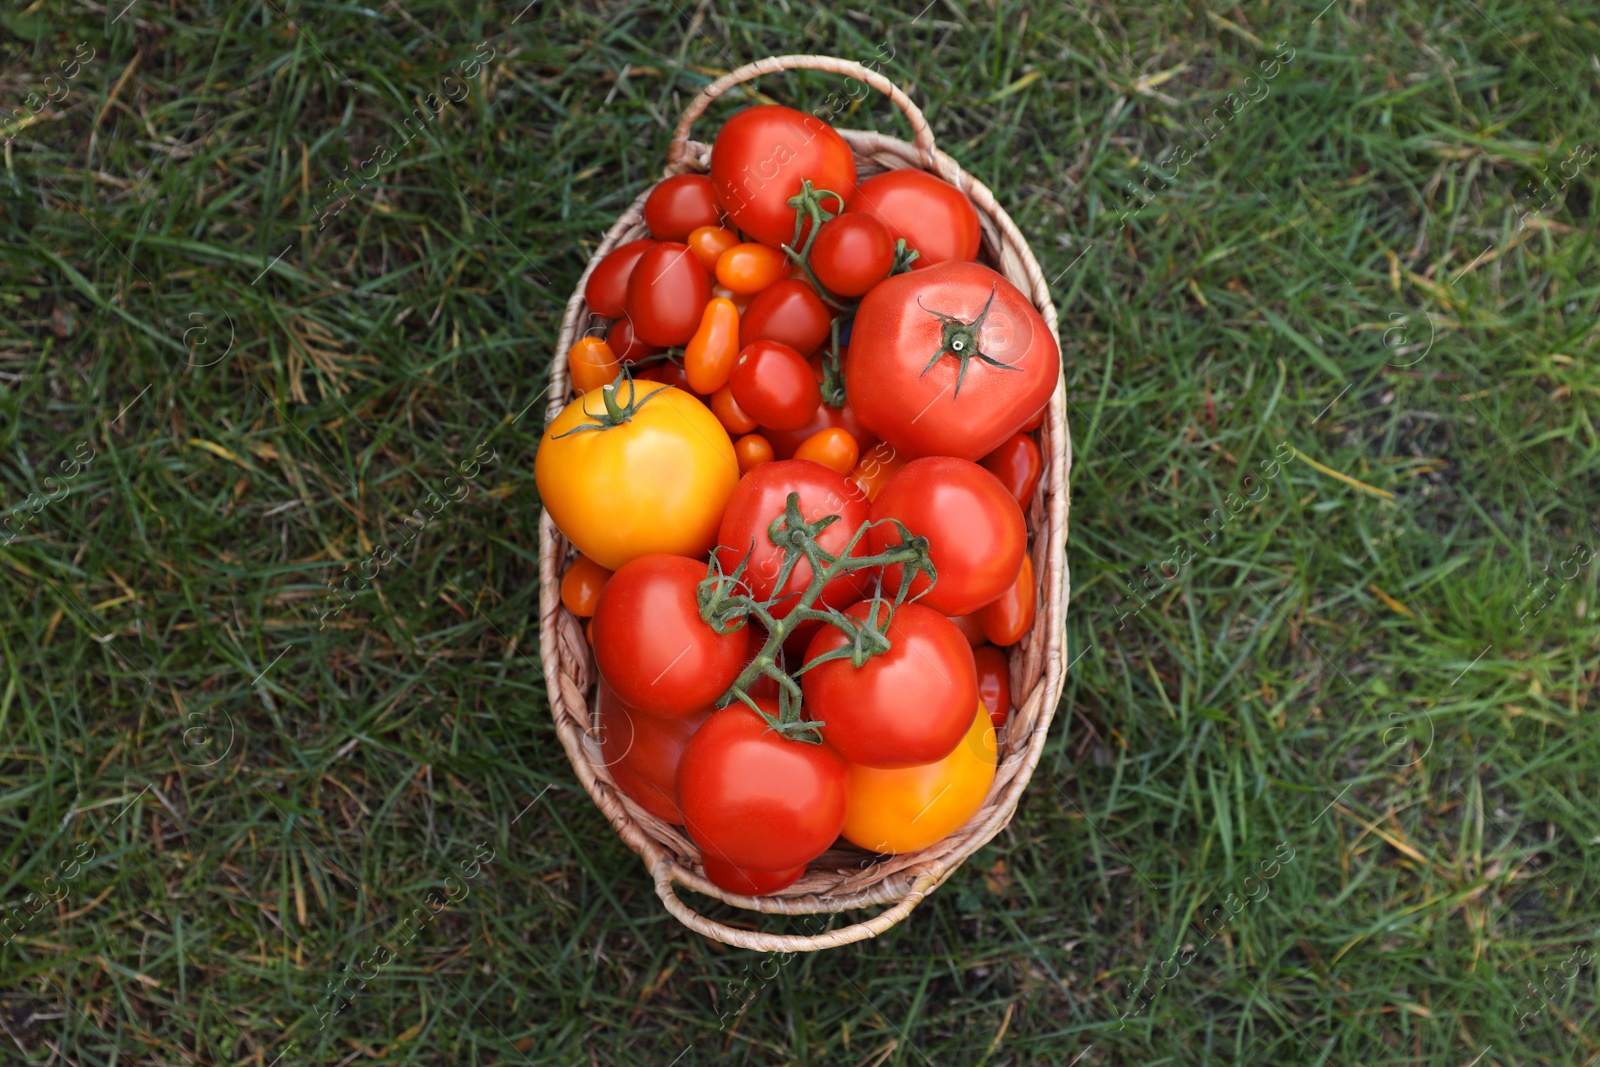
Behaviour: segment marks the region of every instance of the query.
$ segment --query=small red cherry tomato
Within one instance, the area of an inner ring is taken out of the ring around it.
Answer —
[[[717,225],[699,226],[691,232],[685,240],[701,264],[710,275],[714,275],[717,262],[723,253],[741,242],[735,231]]]
[[[859,297],[888,275],[894,264],[895,242],[883,224],[870,214],[847,213],[825,222],[819,229],[809,254],[811,267],[818,280],[829,292],[842,297]]]
[[[775,460],[773,449],[767,438],[759,434],[751,433],[742,436],[733,443],[741,475],[761,464]]]
[[[997,728],[1004,725],[1011,711],[1009,670],[1005,654],[999,649],[991,645],[983,645],[974,649],[979,698],[989,713],[991,722]]]
[[[740,339],[743,346],[759,340],[773,340],[788,345],[807,358],[829,339],[832,314],[812,287],[805,281],[790,278],[774,283],[754,297],[740,319]]]
[[[600,337],[586,336],[579,339],[570,350],[568,356],[570,386],[578,393],[584,393],[615,381],[620,368],[620,362],[607,342]]]
[[[698,328],[703,309],[710,297],[710,279],[686,244],[675,242],[659,242],[641,255],[628,281],[626,311],[639,337],[651,344],[666,347],[686,344]]]
[[[683,174],[667,178],[657,184],[646,199],[643,209],[644,220],[651,235],[659,241],[682,242],[695,228],[719,226],[722,215],[710,178],[697,174]]]
[[[987,642],[978,612],[964,615],[948,617],[958,627],[971,645],[975,648]]]
[[[627,706],[602,679],[599,684],[597,727],[602,755],[615,782],[624,793],[651,814],[668,823],[681,824],[684,819],[676,804],[676,773],[684,747],[711,714],[709,707],[678,719],[664,719],[642,713]]]
[[[854,438],[844,429],[831,427],[820,430],[804,441],[794,452],[793,458],[817,462],[834,470],[843,475],[848,475],[855,467],[858,457],[858,447]]]
[[[797,429],[811,419],[821,402],[821,390],[806,359],[791,346],[776,341],[762,340],[746,345],[740,352],[729,382],[729,387],[740,408],[760,425],[780,430]]]
[[[737,867],[707,851],[701,858],[707,879],[722,889],[747,896],[760,896],[770,894],[787,887],[797,881],[806,872],[806,865],[802,864],[786,871],[773,872],[750,870]]]
[[[992,644],[1003,647],[1015,644],[1032,629],[1037,610],[1037,591],[1034,572],[1030,557],[1025,554],[1017,577],[1011,588],[977,613],[986,637]]]
[[[788,276],[789,262],[783,253],[774,248],[755,243],[744,243],[733,246],[720,256],[715,267],[716,280],[734,292],[748,295],[755,294]]]
[[[824,402],[805,426],[793,431],[773,431],[767,434],[779,459],[791,458],[802,443],[820,430],[836,428],[846,431],[856,441],[860,454],[864,455],[877,443],[877,439],[862,427],[855,415],[851,405],[847,399],[842,407],[834,408]],[[809,361],[820,385],[822,381],[822,373],[817,355]]]
[[[1045,415],[1046,408],[1041,406],[1041,409],[1027,422],[1020,427],[1020,431],[1026,433],[1030,433],[1038,429],[1042,425]]]
[[[622,245],[606,255],[591,273],[585,285],[585,300],[590,312],[605,318],[615,318],[622,315],[625,306],[627,283],[638,260],[655,242],[649,239],[639,239]]]
[[[623,317],[611,323],[605,340],[620,363],[630,364],[661,352],[661,347],[646,343],[636,336],[631,318]]]
[[[690,385],[695,393],[709,395],[726,385],[740,348],[740,314],[731,300],[713,297],[706,306],[698,329],[686,346],[684,364]]]
[[[995,475],[1025,510],[1030,505],[1043,471],[1042,458],[1038,444],[1027,433],[1019,433],[1009,438],[998,448],[980,461],[980,465]]]
[[[732,436],[748,434],[757,428],[757,421],[745,413],[734,398],[730,386],[724,386],[712,395],[710,406],[712,411],[727,432]]]
[[[568,568],[561,580],[560,590],[562,602],[572,614],[581,618],[588,618],[594,614],[602,589],[611,576],[612,572],[580,554]]]

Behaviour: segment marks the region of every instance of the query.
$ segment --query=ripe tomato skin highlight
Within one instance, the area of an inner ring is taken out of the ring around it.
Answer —
[[[587,618],[594,614],[601,591],[613,572],[580,554],[572,563],[562,577],[560,588],[562,602],[576,617]]]
[[[732,865],[756,871],[787,871],[807,863],[833,844],[843,826],[848,799],[845,762],[826,742],[815,744],[791,740],[769,730],[766,720],[740,702],[714,713],[688,743],[679,765],[677,780],[678,800],[689,835],[702,851]],[[775,702],[757,700],[766,712],[776,715]]]
[[[620,362],[607,342],[599,337],[586,336],[579,339],[568,352],[569,379],[571,387],[576,393],[583,393],[610,383],[616,378],[620,368]]]
[[[1031,558],[1024,553],[1021,567],[1014,583],[998,598],[977,613],[986,638],[994,645],[1004,647],[1016,644],[1032,629],[1037,611],[1037,590]]]
[[[1004,652],[994,646],[985,644],[974,649],[979,699],[989,714],[991,723],[997,728],[1003,726],[1008,719],[1011,706],[1010,697],[1009,668]]]
[[[735,245],[724,252],[716,261],[715,274],[718,283],[736,293],[747,295],[756,294],[788,276],[789,262],[781,252],[762,244],[751,242]]]
[[[868,516],[867,501],[836,472],[816,463],[794,459],[761,464],[745,474],[727,504],[718,534],[716,552],[723,571],[730,574],[749,553],[744,579],[756,599],[767,600],[780,592],[793,597],[770,608],[774,618],[786,618],[812,577],[811,564],[802,556],[796,563],[781,591],[776,584],[785,553],[769,537],[770,523],[783,513],[789,493],[798,493],[802,520],[809,523],[832,514],[841,517],[818,534],[817,543],[825,552],[838,555]],[[817,606],[844,608],[864,597],[871,588],[870,570],[837,576],[825,586]],[[865,536],[858,541],[851,555],[870,555]]]
[[[794,458],[816,462],[836,471],[842,475],[848,475],[854,468],[858,460],[859,448],[854,438],[845,429],[830,427],[818,431],[803,442],[795,451]]]
[[[975,207],[962,191],[925,171],[907,168],[885,172],[860,182],[846,212],[863,214],[878,220],[889,234],[891,247],[901,237],[920,254],[911,264],[913,270],[924,269],[944,262],[976,260],[981,242],[981,229]]]
[[[1042,455],[1036,442],[1027,433],[1018,433],[1009,438],[997,449],[982,459],[979,464],[996,476],[1025,510],[1030,505],[1043,471]]]
[[[757,422],[742,410],[734,398],[730,386],[724,386],[712,395],[710,407],[720,423],[730,435],[741,435],[749,433],[757,428]]]
[[[657,242],[647,238],[625,243],[606,255],[591,273],[585,285],[585,301],[590,311],[604,318],[616,318],[623,314],[628,281],[639,258]]]
[[[892,277],[872,288],[861,301],[853,322],[849,356],[845,363],[846,388],[859,418],[870,431],[908,456],[947,455],[975,461],[991,453],[1048,404],[1060,381],[1060,351],[1039,313],[1018,289],[992,269],[977,263],[953,262]],[[982,320],[969,338],[951,338],[937,312],[969,324]],[[972,354],[975,349],[1007,366],[991,367]],[[956,355],[946,345],[960,339],[968,354]]]
[[[780,430],[795,430],[810,420],[821,403],[821,391],[806,360],[792,347],[777,341],[761,340],[746,345],[740,352],[729,381],[729,387],[740,408],[762,426]]]
[[[657,818],[672,824],[681,824],[683,819],[676,802],[676,772],[684,746],[711,714],[709,707],[673,720],[643,714],[627,706],[603,679],[598,684],[598,730],[603,758],[617,785],[624,793]]]
[[[662,348],[644,342],[636,336],[632,320],[625,316],[611,323],[607,333],[606,342],[620,363],[630,364],[661,352]]]
[[[703,308],[710,297],[710,278],[686,245],[678,242],[659,242],[641,255],[628,281],[626,311],[639,338],[650,344],[665,347],[687,344],[696,331]]]
[[[929,763],[946,757],[968,731],[978,699],[976,669],[970,644],[946,617],[917,603],[904,603],[896,610],[888,628],[889,651],[870,657],[859,669],[848,659],[830,660],[808,670],[801,678],[807,717],[823,722],[828,743],[850,763],[873,767],[901,767]],[[824,624],[807,649],[805,663],[849,644],[849,639],[836,627]],[[858,620],[866,620],[873,602],[859,602],[844,613]],[[886,603],[878,601],[880,621],[885,615]]]
[[[754,297],[740,319],[740,341],[745,347],[758,340],[778,341],[792,348],[807,358],[829,339],[832,314],[812,287],[803,280],[788,278],[772,284]]]
[[[708,274],[714,276],[717,263],[723,253],[740,243],[740,239],[735,231],[716,225],[706,225],[698,227],[690,232],[685,241]]]
[[[929,554],[939,577],[930,590],[926,574],[917,574],[912,586],[913,595],[929,590],[918,602],[945,615],[965,615],[978,610],[1005,593],[1014,583],[1025,556],[1026,526],[1019,506],[999,480],[974,462],[947,457],[927,457],[908,463],[886,484],[872,504],[872,521],[895,518],[913,533],[929,538]],[[869,530],[873,553],[882,551],[899,537],[892,523]],[[900,566],[885,567],[885,589],[899,589]]]
[[[772,446],[768,440],[760,434],[751,433],[742,436],[734,442],[735,451],[741,473],[744,474],[760,464],[773,461],[775,457]]]
[[[707,879],[722,889],[748,896],[760,896],[770,894],[787,887],[797,881],[806,872],[806,864],[801,864],[787,871],[772,872],[748,870],[737,867],[708,852],[702,855],[702,863]]]
[[[684,367],[691,387],[697,394],[710,395],[727,383],[740,348],[740,314],[731,300],[713,297],[706,305],[698,328],[686,347],[684,358]]]
[[[747,659],[750,632],[747,626],[721,635],[700,618],[696,590],[705,573],[705,565],[688,557],[657,554],[638,558],[620,568],[603,589],[594,618],[594,643],[597,668],[619,699],[640,712],[664,718],[680,718],[711,706],[734,681]]]
[[[852,150],[831,126],[812,115],[774,104],[745,108],[727,120],[717,134],[711,149],[710,178],[732,224],[755,240],[776,249],[793,240],[797,213],[787,202],[801,190],[802,179],[811,179],[814,188],[829,190],[848,201],[856,189],[856,169]],[[839,209],[830,200],[828,210]]]
[[[863,295],[873,286],[887,277],[894,264],[895,242],[884,225],[874,215],[857,212],[842,214],[824,223],[820,228],[809,254],[811,267],[818,280],[830,293],[841,297],[854,298]]]
[[[659,241],[683,242],[696,228],[719,226],[721,218],[721,209],[709,178],[698,174],[683,174],[669,177],[658,183],[646,199],[643,209],[644,220],[652,237]]]
[[[849,805],[842,836],[862,848],[879,853],[906,854],[931,845],[963,826],[981,806],[993,782],[998,753],[997,735],[986,711],[979,705],[970,719],[970,729],[949,755],[934,763],[895,769],[881,769],[849,764]]]

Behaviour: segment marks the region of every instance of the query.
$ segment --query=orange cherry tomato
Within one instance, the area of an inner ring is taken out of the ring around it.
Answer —
[[[950,620],[956,624],[968,641],[975,649],[984,644],[986,640],[979,613],[975,612],[970,614],[958,616],[949,616]]]
[[[742,243],[734,246],[723,253],[716,262],[715,273],[718,282],[735,292],[747,295],[755,294],[788,276],[789,262],[782,252],[770,247],[755,243]]]
[[[734,442],[735,452],[741,474],[746,473],[760,464],[773,461],[775,456],[773,447],[766,437],[759,434],[751,433],[743,436]]]
[[[1000,649],[990,645],[984,645],[973,650],[977,672],[979,697],[990,716],[991,723],[997,728],[1004,725],[1011,709],[1009,671],[1005,653]]]
[[[560,589],[562,602],[570,612],[581,618],[589,618],[594,614],[602,589],[613,572],[580,554],[569,567],[561,579]]]
[[[709,273],[714,271],[718,260],[724,252],[741,242],[736,231],[717,226],[707,225],[698,227],[689,233],[686,242],[695,256]]]
[[[908,461],[908,457],[900,454],[885,441],[879,441],[862,456],[849,477],[863,490],[869,500],[875,499],[879,491]]]
[[[684,366],[691,389],[697,394],[710,395],[727,384],[740,348],[739,312],[731,300],[713,297],[707,304],[698,329],[687,345],[684,357]]]
[[[793,455],[793,459],[810,460],[821,464],[847,476],[856,466],[859,451],[856,440],[848,431],[837,427],[829,427],[814,433],[799,445]]]
[[[1013,645],[1032,629],[1037,610],[1037,591],[1030,557],[1024,553],[1021,569],[1013,586],[999,598],[977,612],[985,635],[992,644],[1003,647]]]
[[[572,390],[581,394],[608,384],[615,380],[620,370],[620,363],[608,343],[603,338],[586,336],[577,341],[568,353],[569,375]]]
[[[731,435],[747,434],[756,429],[757,422],[744,412],[733,398],[730,388],[725,385],[712,395],[710,405],[712,411],[727,432]]]

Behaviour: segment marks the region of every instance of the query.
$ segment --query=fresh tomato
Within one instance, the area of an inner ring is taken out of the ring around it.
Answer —
[[[644,220],[651,236],[660,241],[682,242],[697,228],[719,226],[722,214],[710,178],[699,174],[683,174],[669,177],[658,183],[648,196],[643,207]]]
[[[999,598],[984,607],[977,613],[987,639],[994,645],[1004,647],[1016,644],[1032,629],[1036,617],[1038,597],[1034,571],[1030,557],[1024,553],[1021,566],[1015,581]]]
[[[767,720],[740,702],[714,713],[689,742],[680,761],[677,779],[678,800],[689,835],[702,850],[733,866],[755,871],[789,871],[817,857],[835,841],[844,822],[847,803],[846,764],[827,744],[789,739],[769,729]],[[777,715],[774,702],[757,700],[766,713]]]
[[[639,380],[659,382],[689,393],[693,393],[684,365],[668,360],[653,364],[637,374]]]
[[[847,399],[843,406],[835,408],[824,401],[805,425],[793,431],[773,431],[768,434],[778,458],[783,459],[791,458],[801,444],[821,430],[835,428],[845,431],[855,441],[863,457],[878,443],[876,438],[867,432],[856,417],[852,406]],[[811,362],[816,370],[815,356]],[[821,376],[818,372],[817,376],[820,386]]]
[[[1004,594],[1014,583],[1026,552],[1026,526],[1020,508],[998,479],[974,462],[936,455],[909,462],[886,484],[872,504],[871,517],[877,525],[868,533],[875,553],[898,541],[898,531],[887,519],[896,519],[914,534],[929,538],[929,555],[939,577],[931,587],[926,574],[917,574],[912,585],[913,596],[927,592],[918,602],[948,616],[972,613]],[[884,570],[885,589],[899,589],[901,567],[897,564]]]
[[[594,614],[601,591],[613,572],[580,554],[568,568],[561,579],[560,590],[562,602],[572,614],[581,618],[588,618]]]
[[[860,212],[843,214],[824,223],[819,229],[809,253],[810,265],[818,280],[828,291],[837,296],[851,298],[862,296],[873,286],[887,277],[894,264],[895,242],[884,225],[874,216]]]
[[[909,460],[885,442],[877,441],[860,458],[850,477],[863,491],[869,500],[874,500],[884,486]]]
[[[1020,427],[1021,432],[1030,433],[1039,429],[1043,422],[1046,412],[1046,408],[1041,408],[1040,411]]]
[[[730,386],[724,386],[712,395],[710,407],[720,423],[730,435],[740,435],[747,434],[756,429],[758,422],[743,411],[734,398]]]
[[[1040,449],[1032,437],[1025,433],[1018,433],[1009,438],[999,447],[981,460],[981,465],[995,475],[1016,499],[1021,507],[1026,508],[1030,505],[1042,474],[1043,467]]]
[[[832,314],[811,286],[805,281],[790,278],[778,281],[755,296],[740,319],[740,341],[747,346],[758,340],[770,340],[780,342],[796,350],[804,357],[808,357],[829,339]]]
[[[821,402],[821,391],[809,365],[801,354],[790,346],[778,341],[760,340],[746,345],[739,353],[729,383],[733,396],[741,409],[762,426],[780,430],[797,429],[811,419]]]
[[[739,294],[748,295],[756,294],[788,276],[789,262],[780,251],[754,242],[735,245],[723,253],[716,262],[715,275],[718,283]]]
[[[760,896],[770,894],[787,887],[797,881],[806,872],[806,864],[801,864],[787,871],[770,872],[746,870],[735,866],[708,852],[702,855],[702,863],[707,879],[724,890],[747,896]]]
[[[698,329],[685,348],[684,365],[692,391],[704,395],[710,395],[727,384],[740,348],[740,314],[731,300],[713,297],[706,305]]]
[[[725,506],[740,477],[730,437],[710,411],[692,395],[654,382],[627,382],[588,392],[562,410],[548,425],[535,458],[536,485],[541,499],[555,524],[576,548],[604,568],[615,570],[630,560],[655,552],[702,557],[713,545]]]
[[[892,244],[900,238],[920,254],[912,263],[913,271],[950,261],[975,261],[982,237],[977,211],[967,196],[954,186],[925,171],[907,168],[890,170],[860,182],[846,211],[871,216],[884,225]]]
[[[723,571],[730,574],[749,553],[744,579],[755,599],[766,600],[780,594],[789,598],[769,609],[775,618],[786,618],[814,575],[809,562],[802,554],[781,589],[776,586],[785,553],[769,536],[769,525],[784,513],[789,493],[798,493],[801,518],[807,524],[832,514],[840,517],[817,536],[818,547],[831,554],[840,554],[868,516],[867,501],[836,472],[803,459],[761,463],[744,476],[728,503],[718,535],[716,551]],[[860,571],[834,578],[824,588],[816,607],[844,608],[865,596],[872,586],[868,572]],[[860,538],[851,555],[868,555],[867,538]]]
[[[597,724],[603,759],[617,785],[624,793],[652,815],[667,823],[680,824],[684,821],[676,802],[676,772],[685,745],[711,714],[711,709],[707,708],[676,719],[666,719],[641,713],[624,703],[602,679],[599,684]]]
[[[992,645],[983,645],[974,649],[979,698],[988,712],[992,723],[997,728],[1003,726],[1007,720],[1011,709],[1009,669],[1005,653]]]
[[[983,645],[986,641],[980,613],[975,612],[969,614],[954,616],[948,616],[951,622],[956,625],[973,648]]]
[[[891,277],[867,292],[853,320],[849,358],[845,362],[846,388],[859,417],[868,429],[909,456],[948,455],[975,461],[995,450],[1048,403],[1060,380],[1060,352],[1044,320],[1024,295],[995,271],[975,263],[954,262]]]
[[[649,239],[640,239],[623,244],[606,255],[590,274],[585,286],[585,302],[591,312],[604,318],[616,318],[623,314],[628,281],[640,257],[657,242]]]
[[[619,372],[620,362],[607,342],[599,337],[586,336],[579,339],[568,352],[569,379],[572,389],[580,394],[610,383],[616,378]]]
[[[703,309],[710,297],[710,278],[686,245],[678,242],[659,242],[640,257],[628,282],[626,310],[640,339],[663,347],[687,344],[698,327]]]
[[[735,231],[719,226],[710,225],[698,227],[689,233],[685,240],[698,260],[708,273],[714,275],[717,263],[723,253],[740,243],[740,238]]]
[[[724,122],[712,145],[709,176],[731,221],[745,234],[775,249],[794,240],[797,214],[788,201],[801,191],[802,179],[809,179],[816,189],[830,191],[848,202],[856,187],[856,169],[852,149],[832,127],[812,115],[774,104],[745,108]]]
[[[913,852],[935,843],[964,825],[980,808],[994,780],[998,751],[996,732],[981,704],[971,717],[969,730],[951,753],[937,762],[904,768],[886,769],[849,765],[849,804],[842,835],[848,840],[872,852],[898,855]]]
[[[896,608],[885,632],[890,648],[865,660],[858,668],[850,658],[828,660],[808,669],[801,677],[807,717],[823,723],[823,732],[829,744],[850,763],[874,767],[903,767],[936,761],[948,755],[967,732],[978,700],[976,670],[971,647],[957,628],[941,614],[914,602]],[[829,653],[850,646],[852,640],[835,626],[825,624],[806,650],[805,662],[809,665]],[[844,614],[859,621],[875,620],[880,628],[888,615],[889,602],[881,599],[853,604]]]
[[[630,364],[660,353],[662,348],[646,343],[637,337],[631,320],[625,316],[612,323],[608,331],[606,342],[620,362]]]
[[[752,433],[741,436],[734,443],[735,451],[742,475],[761,464],[773,461],[775,457],[773,448],[767,438],[759,434]]]
[[[816,462],[837,471],[842,475],[848,475],[854,468],[858,460],[859,450],[857,443],[847,430],[835,427],[829,427],[818,431],[806,440],[795,450],[793,458]]]
[[[709,707],[729,688],[748,659],[750,631],[745,625],[721,635],[700,618],[697,587],[707,574],[703,563],[683,556],[654,554],[640,557],[619,568],[604,588],[594,618],[594,641],[597,669],[622,701],[640,712],[665,718],[682,717]]]

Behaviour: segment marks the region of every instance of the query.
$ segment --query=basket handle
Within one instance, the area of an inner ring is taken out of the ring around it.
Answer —
[[[766,58],[741,66],[711,83],[688,105],[678,123],[667,152],[667,171],[674,174],[686,156],[691,126],[708,108],[713,101],[727,90],[764,74],[791,69],[810,69],[837,73],[863,82],[889,97],[909,121],[913,132],[913,140],[925,169],[938,172],[938,154],[931,128],[924,114],[910,98],[883,75],[854,61],[824,55],[792,54]]]

